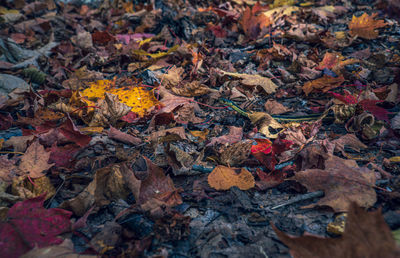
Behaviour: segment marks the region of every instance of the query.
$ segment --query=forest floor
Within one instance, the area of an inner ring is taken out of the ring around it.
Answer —
[[[399,112],[400,54],[399,2],[394,0],[360,0],[308,1],[292,0],[258,1],[247,0],[219,1],[173,0],[137,1],[102,1],[86,4],[82,1],[17,1],[4,1],[0,11],[0,251],[6,257],[240,257],[399,257],[400,221],[400,116]]]

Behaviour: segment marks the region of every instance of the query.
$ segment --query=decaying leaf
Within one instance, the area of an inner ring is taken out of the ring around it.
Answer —
[[[388,24],[383,21],[385,20],[374,20],[374,18],[379,14],[377,13],[376,13],[369,15],[366,13],[362,13],[364,14],[358,17],[357,17],[353,15],[352,20],[349,24],[350,34],[352,36],[358,36],[362,38],[369,39],[375,39],[378,37],[379,33],[376,29],[384,27]]]
[[[217,190],[229,190],[232,186],[236,186],[242,190],[247,190],[253,188],[255,184],[254,178],[252,174],[244,168],[240,169],[240,173],[236,173],[235,169],[219,165],[209,174],[208,178],[208,182],[210,186]]]
[[[376,194],[374,189],[375,183],[375,173],[371,170],[365,167],[359,168],[357,164],[354,160],[344,160],[335,156],[330,156],[325,162],[325,169],[308,169],[304,171],[298,172],[291,179],[295,180],[306,186],[309,191],[316,191],[320,190],[324,191],[325,195],[317,204],[312,204],[305,207],[309,208],[324,205],[332,207],[335,212],[341,212],[348,211],[350,203],[354,202],[363,207],[371,207],[376,201]]]
[[[337,258],[350,257],[383,257],[394,258],[400,256],[400,249],[399,249],[389,227],[386,223],[380,209],[374,212],[368,212],[353,202],[349,208],[344,234],[339,238],[325,238],[318,236],[310,235],[298,237],[288,235],[278,229],[273,224],[272,227],[282,242],[290,248],[291,255],[295,258],[299,258],[314,257],[318,258],[327,257]]]

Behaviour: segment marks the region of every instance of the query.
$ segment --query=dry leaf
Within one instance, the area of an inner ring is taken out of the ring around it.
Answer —
[[[320,190],[324,191],[325,195],[317,204],[312,204],[303,208],[310,208],[319,205],[326,205],[332,207],[335,212],[342,212],[347,211],[351,202],[355,202],[362,207],[371,207],[376,201],[376,194],[374,189],[376,177],[373,171],[365,167],[359,168],[354,160],[344,160],[335,156],[330,156],[325,162],[325,169],[308,169],[304,171],[297,172],[291,179],[295,180],[306,186],[309,191],[316,191]]]
[[[369,39],[375,39],[378,37],[379,33],[376,29],[384,27],[388,24],[383,21],[385,20],[374,20],[374,19],[378,14],[379,13],[375,13],[369,16],[367,13],[362,13],[364,14],[359,17],[357,17],[353,15],[352,20],[349,24],[349,28],[350,30],[349,32],[351,36],[358,36],[362,38]]]
[[[42,172],[47,170],[55,164],[47,164],[51,153],[45,151],[44,147],[38,142],[40,141],[35,141],[28,147],[25,153],[21,158],[21,162],[19,166],[20,170],[27,173],[31,178],[38,178],[44,176]]]
[[[221,163],[228,166],[237,166],[243,163],[250,156],[252,144],[252,141],[246,140],[245,140],[233,144],[229,146],[221,153],[220,160]]]
[[[226,167],[221,165],[219,165],[209,174],[208,178],[208,182],[210,186],[217,190],[227,190],[236,185],[240,190],[247,190],[253,188],[255,184],[254,178],[252,174],[243,167],[238,175],[233,168]]]
[[[210,88],[203,84],[202,84],[198,81],[194,81],[190,82],[185,83],[180,87],[175,86],[170,89],[173,93],[180,96],[189,97],[200,96],[206,94],[210,92]]]
[[[317,258],[323,258],[327,257],[334,258],[352,257],[356,258],[367,257],[383,257],[391,258],[400,257],[400,251],[389,227],[386,223],[380,209],[373,212],[368,212],[364,209],[360,207],[355,203],[352,203],[350,207],[343,236],[339,238],[324,238],[320,236],[306,235],[299,237],[290,236],[279,230],[273,224],[272,227],[282,242],[289,247],[292,257],[297,258],[306,258],[310,257]]]
[[[118,120],[122,117],[126,115],[131,111],[131,107],[119,101],[118,96],[105,92],[105,99],[100,101],[95,105],[101,109],[95,109],[93,116],[89,124],[90,127],[105,127],[109,125],[115,125]]]
[[[302,88],[306,95],[308,96],[312,91],[317,90],[324,92],[326,92],[341,85],[344,81],[344,77],[342,76],[334,77],[326,75],[324,75],[324,76],[315,80],[305,83]]]
[[[255,87],[259,86],[262,87],[267,94],[270,94],[275,92],[278,86],[275,84],[268,78],[258,75],[243,74],[237,73],[232,73],[219,70],[221,72],[225,75],[231,76],[235,78],[241,79],[241,83],[247,86],[251,87]]]
[[[293,109],[285,107],[285,106],[275,100],[268,99],[264,106],[268,114],[272,115],[285,113],[293,110]]]
[[[259,131],[269,138],[277,138],[277,137],[280,131],[281,132],[284,127],[268,114],[264,112],[254,112],[249,114],[249,118],[253,124],[257,126]]]
[[[246,8],[240,21],[239,22],[242,26],[243,30],[247,36],[251,39],[256,39],[257,37],[260,33],[262,29],[268,27],[271,23],[270,19],[265,15],[263,13],[259,13],[260,9],[261,11],[261,6],[258,1],[253,7],[251,10],[248,6]]]

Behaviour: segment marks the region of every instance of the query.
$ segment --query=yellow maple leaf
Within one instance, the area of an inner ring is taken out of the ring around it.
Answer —
[[[98,99],[105,99],[105,93],[107,92],[118,96],[119,101],[123,103],[132,108],[131,111],[138,114],[142,116],[146,113],[148,109],[158,104],[158,100],[156,99],[152,90],[150,92],[143,87],[132,86],[128,86],[121,88],[117,88],[114,81],[106,80],[100,80],[89,84],[89,88],[85,89],[81,93],[82,98],[86,98],[88,101],[85,103],[92,103],[89,101],[95,101]]]
[[[371,14],[370,16],[366,13],[362,13],[364,14],[359,17],[357,17],[353,15],[352,20],[349,24],[349,30],[350,28],[349,34],[354,37],[354,36],[358,36],[362,38],[369,39],[375,39],[377,38],[379,33],[376,29],[383,27],[384,27],[388,24],[383,21],[385,20],[374,20],[374,18],[379,14],[377,13]]]

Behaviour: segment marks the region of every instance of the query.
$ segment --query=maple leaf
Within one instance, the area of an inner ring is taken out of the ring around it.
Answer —
[[[354,201],[358,204],[364,207],[371,207],[376,201],[376,194],[373,187],[375,184],[375,173],[371,170],[365,167],[359,168],[354,160],[344,160],[335,156],[330,156],[325,162],[325,169],[309,169],[298,172],[291,179],[295,180],[306,186],[308,190],[313,191],[323,190],[325,192],[325,196],[316,204],[312,204],[305,207],[310,208],[319,205],[326,205],[332,207],[337,212],[347,211],[350,203]]]
[[[253,7],[251,10],[248,6],[246,8],[239,23],[241,24],[244,31],[246,35],[252,39],[256,39],[259,34],[263,28],[268,27],[271,23],[269,18],[262,13],[256,14],[262,9],[261,6],[258,1]]]
[[[328,257],[332,258],[355,257],[381,257],[394,258],[400,256],[400,249],[398,247],[389,227],[386,223],[380,209],[374,212],[368,212],[353,202],[350,206],[344,233],[340,238],[325,238],[318,236],[310,235],[298,237],[290,236],[279,230],[272,224],[272,227],[282,242],[290,248],[291,255],[295,258],[303,258],[312,257],[319,258]]]
[[[363,109],[372,113],[376,118],[389,122],[389,118],[388,116],[389,112],[385,109],[376,105],[378,103],[384,102],[381,100],[377,100],[363,99],[365,100],[361,100],[359,103],[363,108]]]
[[[219,165],[208,175],[208,182],[210,186],[217,190],[227,190],[236,185],[240,190],[247,190],[253,188],[255,184],[254,178],[252,174],[244,168],[240,169],[240,173],[236,173],[236,171],[232,168],[227,167]]]
[[[50,168],[55,164],[48,164],[49,158],[51,154],[50,152],[46,152],[43,146],[37,140],[30,145],[27,149],[25,153],[21,158],[21,162],[19,166],[20,170],[27,173],[30,177],[35,178],[39,178],[45,175],[41,173]]]
[[[344,58],[340,53],[332,52],[333,53],[327,52],[324,57],[323,59],[315,69],[322,70],[326,68],[331,70],[336,73],[340,71],[344,66],[356,63],[359,61],[355,59],[349,59],[345,60],[345,56]]]
[[[61,243],[63,239],[56,237],[61,234],[70,231],[71,228],[70,217],[72,213],[65,210],[56,208],[46,209],[42,206],[45,200],[45,196],[44,194],[38,197],[20,202],[11,207],[7,214],[7,218],[4,222],[0,222],[0,246],[3,257],[18,257],[35,247],[44,247]]]
[[[374,19],[378,14],[379,13],[375,13],[369,16],[367,13],[362,13],[364,14],[359,17],[357,17],[353,15],[352,20],[349,24],[349,28],[350,30],[349,32],[351,36],[358,36],[362,38],[369,39],[375,39],[378,37],[379,33],[376,29],[384,27],[388,24],[383,21],[385,20],[374,20]]]

